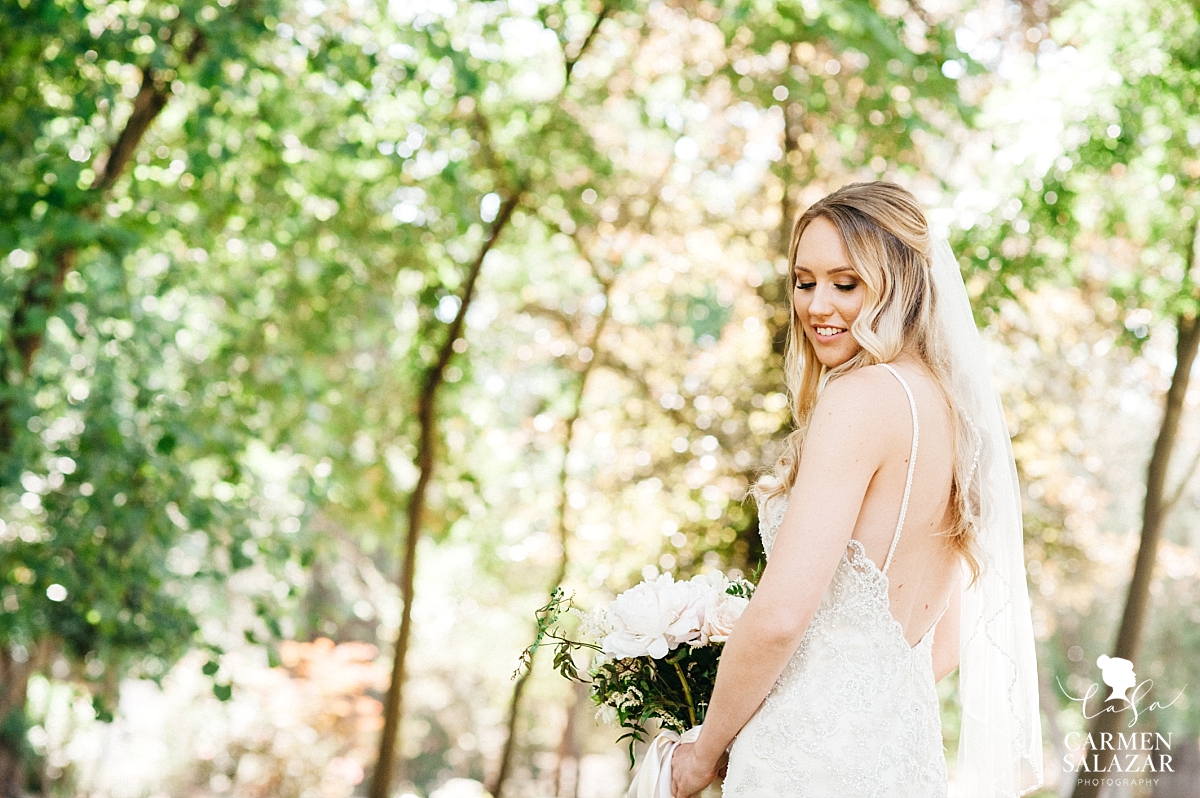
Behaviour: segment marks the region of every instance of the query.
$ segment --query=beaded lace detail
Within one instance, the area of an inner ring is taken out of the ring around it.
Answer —
[[[888,367],[906,389],[913,418],[914,439],[900,515],[884,569],[869,559],[860,540],[852,539],[797,650],[757,712],[740,732],[731,749],[723,795],[732,798],[800,798],[804,796],[839,796],[843,798],[940,798],[946,795],[946,769],[932,659],[933,625],[915,646],[909,646],[900,623],[891,615],[886,571],[902,531],[910,491],[917,447],[916,405],[908,386],[896,371]],[[788,502],[779,496],[760,507],[760,533],[768,559]]]

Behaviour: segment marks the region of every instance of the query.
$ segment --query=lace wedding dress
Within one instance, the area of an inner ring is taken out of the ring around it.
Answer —
[[[893,368],[884,364],[906,390],[912,414],[913,442],[899,518],[884,566],[879,568],[867,557],[860,541],[852,539],[797,650],[760,708],[738,735],[731,747],[723,794],[727,798],[941,798],[946,795],[947,778],[931,652],[935,622],[916,645],[910,648],[901,625],[890,613],[887,572],[903,528],[916,460],[919,431],[915,401],[907,383]],[[779,496],[760,509],[760,530],[768,559],[786,508],[786,496]]]

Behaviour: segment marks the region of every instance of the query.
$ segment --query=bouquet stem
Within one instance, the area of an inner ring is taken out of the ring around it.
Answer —
[[[679,677],[687,704],[688,715],[691,726],[695,727],[697,723],[696,715],[693,701],[689,685],[684,673],[677,659],[672,659],[671,661],[674,668]]]

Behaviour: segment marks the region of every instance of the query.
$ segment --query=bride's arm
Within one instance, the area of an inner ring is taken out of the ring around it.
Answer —
[[[758,708],[796,650],[824,594],[851,537],[868,485],[898,439],[892,409],[901,409],[891,391],[893,379],[881,369],[862,369],[830,383],[823,392],[810,422],[795,483],[773,550],[753,597],[724,647],[709,709],[693,753],[699,764],[715,767],[729,744]]]
[[[958,668],[960,639],[962,575],[960,571],[955,585],[952,589],[950,603],[945,613],[939,622],[934,633],[932,649],[932,659],[935,682],[940,680]]]

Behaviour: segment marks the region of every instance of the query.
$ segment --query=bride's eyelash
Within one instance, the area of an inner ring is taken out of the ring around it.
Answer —
[[[816,286],[814,281],[804,281],[796,280],[796,288],[800,290],[809,290]],[[858,282],[843,284],[835,284],[835,287],[840,290],[846,292],[854,291],[858,286]]]

